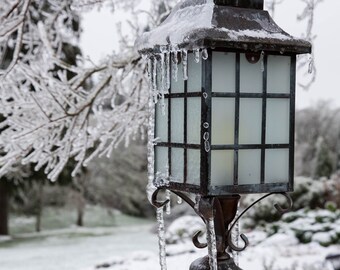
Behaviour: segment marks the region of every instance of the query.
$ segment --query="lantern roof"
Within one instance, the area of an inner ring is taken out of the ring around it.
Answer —
[[[185,49],[190,50],[201,48],[223,48],[233,50],[241,50],[257,52],[264,51],[299,54],[307,53],[311,52],[311,43],[305,40],[293,37],[281,29],[273,20],[267,11],[260,9],[253,9],[222,5],[215,5],[213,0],[185,0],[177,4],[167,18],[156,28],[149,32],[144,33],[137,41],[136,44],[138,51],[145,54],[150,53],[159,53],[169,50]]]

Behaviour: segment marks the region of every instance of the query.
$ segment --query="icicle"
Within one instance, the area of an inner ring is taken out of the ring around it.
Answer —
[[[153,101],[153,93],[154,92],[150,91],[149,103],[148,110],[149,108],[148,139],[148,144],[147,148],[148,156],[148,181],[147,192],[148,198],[151,203],[151,198],[153,193],[156,189],[153,184],[154,178],[154,157],[155,159],[154,150],[154,142],[153,144],[154,136],[154,131],[155,109],[155,105]],[[150,59],[149,62],[149,72],[151,78],[151,65],[152,63]],[[152,90],[152,85],[150,85],[150,90]]]
[[[173,54],[172,63],[172,72],[173,78],[177,83],[178,79],[178,53],[176,50]]]
[[[311,56],[309,60],[308,71],[309,74],[312,74],[314,69],[314,59],[312,55]]]
[[[163,207],[161,207],[157,209],[157,214],[158,230],[159,250],[159,258],[160,262],[161,270],[165,270],[167,269],[166,258],[166,248],[165,235],[164,216],[164,211]]]
[[[165,90],[166,84],[166,79],[165,75],[166,77],[165,70],[165,56],[164,54],[160,54],[161,60],[161,71],[160,69],[161,77],[161,84],[159,88],[161,89],[161,93],[162,97],[163,98]]]
[[[154,57],[152,63],[152,91],[154,95],[154,101],[156,104],[158,99],[157,90],[157,59],[158,58]]]
[[[264,72],[265,70],[264,60],[264,56],[265,54],[263,50],[261,53],[260,60],[261,58],[261,71]]]
[[[209,56],[208,55],[208,51],[205,47],[202,51],[202,58],[203,60],[207,60]]]
[[[208,229],[207,236],[208,246],[208,250],[210,269],[212,270],[216,270],[218,269],[217,260],[217,255],[216,238],[214,226],[214,220],[212,217],[208,222]]]
[[[152,74],[151,76],[152,72],[152,61],[150,57],[148,60],[148,77],[150,84],[152,81]]]
[[[170,73],[170,52],[166,52],[165,60],[166,76],[166,90],[170,89],[170,80],[171,82]]]
[[[238,245],[239,247],[239,240],[240,230],[240,226],[239,221],[237,221],[234,227],[232,234],[233,241],[237,247]],[[239,266],[239,252],[235,251],[232,251],[234,261],[237,266]],[[238,216],[237,214],[236,218]]]
[[[166,200],[170,200],[169,201],[166,205],[166,214],[169,215],[171,214],[171,192],[170,190],[166,190]]]
[[[195,49],[194,52],[195,62],[198,63],[199,63],[200,59],[200,50],[199,49]]]
[[[153,58],[152,69],[152,89],[153,91],[157,91],[157,58],[155,57]]]
[[[179,205],[183,203],[183,199],[181,197],[177,196],[177,204],[179,204]]]
[[[188,55],[187,50],[183,49],[182,52],[182,58],[183,74],[183,78],[184,80],[188,80]]]
[[[165,63],[165,55],[163,54],[161,54],[161,84],[160,88],[161,94],[161,109],[162,115],[165,115],[165,102],[166,80]]]

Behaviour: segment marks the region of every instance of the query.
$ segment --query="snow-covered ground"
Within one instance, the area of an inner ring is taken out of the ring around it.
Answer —
[[[74,228],[45,232],[41,234],[30,233],[11,240],[5,238],[0,244],[0,270],[86,270],[103,269],[126,270],[160,270],[157,253],[158,244],[156,236],[150,232],[152,224],[113,228],[90,228],[84,229]],[[322,264],[327,255],[340,252],[340,246],[323,247],[314,242],[306,245],[298,244],[294,236],[277,234],[267,238],[265,234],[260,232],[253,232],[247,235],[252,245],[240,255],[240,266],[245,270],[249,269],[254,270],[327,270],[326,266]],[[168,270],[183,270],[188,269],[191,262],[195,259],[206,255],[206,250],[197,251],[189,241],[178,245],[169,245],[167,249],[170,254],[167,258]]]
[[[264,240],[262,233],[256,232],[250,234],[250,239],[264,241],[256,246],[251,246],[241,254],[239,259],[241,268],[245,270],[326,270],[331,269],[325,263],[325,257],[330,254],[340,253],[340,246],[332,246],[327,248],[323,247],[316,243],[312,243],[304,245],[297,244],[297,240],[293,237],[285,235],[276,235]],[[160,270],[157,256],[153,252],[142,251],[123,256],[117,256],[109,260],[103,265],[103,269],[109,267],[109,269],[122,270],[131,270],[135,269],[144,270]],[[205,256],[207,252],[206,250],[196,251],[191,243],[188,243],[175,246],[169,246],[168,249],[173,255],[167,257],[168,270],[180,270],[189,269],[190,263],[196,259]],[[88,268],[91,270],[96,268]]]
[[[44,232],[40,234],[33,233],[21,235],[11,241],[4,241],[0,242],[0,270],[72,270],[95,269],[95,266],[104,262],[110,257],[115,256],[124,256],[138,250],[146,250],[157,253],[157,240],[154,235],[149,232],[152,225],[140,225],[142,226],[113,228],[96,228],[84,229],[74,228]]]

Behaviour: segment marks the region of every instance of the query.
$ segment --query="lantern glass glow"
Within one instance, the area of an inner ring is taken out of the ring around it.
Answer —
[[[156,144],[155,148],[156,160],[156,178],[163,177],[172,184],[174,189],[200,192],[207,195],[226,193],[246,193],[263,192],[274,186],[277,191],[289,191],[292,183],[293,168],[289,165],[293,163],[294,133],[295,65],[295,55],[258,54],[253,57],[241,52],[230,52],[215,49],[209,51],[209,57],[205,60],[193,52],[188,53],[187,69],[188,79],[184,81],[182,60],[179,56],[179,64],[171,63],[171,86],[163,101],[159,101],[156,107]]]

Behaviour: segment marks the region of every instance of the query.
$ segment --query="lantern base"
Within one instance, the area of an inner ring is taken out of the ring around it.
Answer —
[[[205,256],[205,257],[197,259],[191,264],[189,269],[192,270],[210,270],[209,257],[210,256]],[[218,270],[243,270],[237,266],[232,258],[228,258],[230,259],[220,260],[218,260]]]

